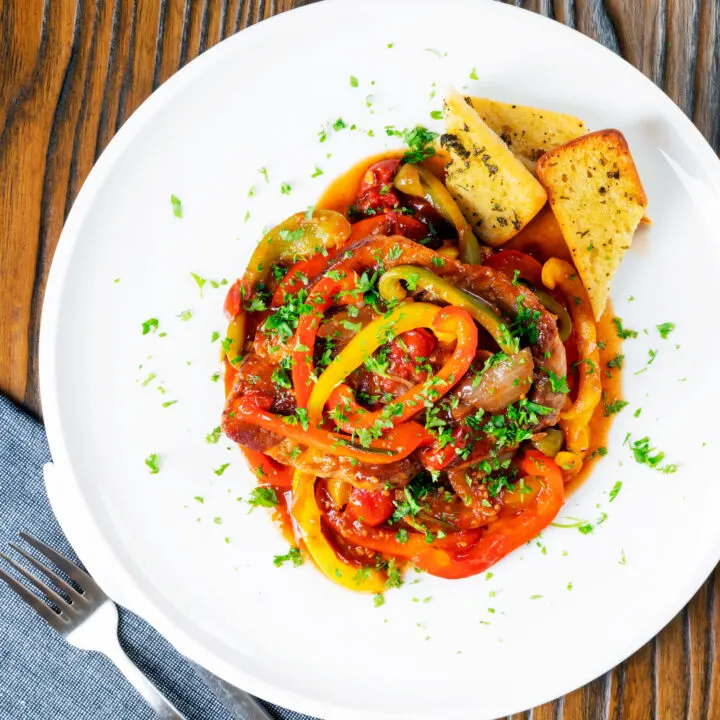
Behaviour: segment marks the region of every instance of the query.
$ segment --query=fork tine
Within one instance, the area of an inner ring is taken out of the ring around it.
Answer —
[[[20,532],[20,537],[50,560],[62,570],[89,596],[91,595],[99,599],[106,598],[105,594],[90,576],[73,563],[37,539],[23,532]]]
[[[83,596],[79,593],[68,583],[54,571],[47,567],[41,562],[14,543],[10,541],[9,546],[24,558],[49,579],[63,592],[68,596],[74,605],[82,601]]]
[[[70,607],[67,601],[53,589],[35,576],[4,553],[0,552],[0,558],[4,559],[9,564],[25,578],[29,581],[52,601],[61,613]]]
[[[15,592],[29,605],[50,625],[59,633],[65,635],[67,630],[68,618],[59,615],[43,601],[2,569],[0,567],[0,579],[6,582],[13,591]]]

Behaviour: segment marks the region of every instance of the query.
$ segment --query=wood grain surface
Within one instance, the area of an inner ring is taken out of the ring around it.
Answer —
[[[222,39],[275,14],[309,2],[297,0],[0,0],[0,339],[0,389],[40,416],[37,355],[41,304],[50,264],[65,217],[82,183],[102,150],[137,106],[180,67]],[[513,4],[552,17],[592,37],[623,56],[657,83],[692,119],[716,151],[720,142],[720,0],[517,0]],[[513,717],[513,720],[563,720],[720,719],[720,573],[716,570],[687,607],[654,639],[611,672],[563,698]]]

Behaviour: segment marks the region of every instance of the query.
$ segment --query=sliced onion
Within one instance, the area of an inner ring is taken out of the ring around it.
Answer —
[[[533,370],[534,366],[531,351],[527,348],[513,355],[507,356],[489,367],[483,372],[478,383],[475,375],[468,373],[458,386],[457,393],[460,399],[461,404],[474,409],[481,408],[488,412],[495,413],[500,411],[528,394],[533,380]]]

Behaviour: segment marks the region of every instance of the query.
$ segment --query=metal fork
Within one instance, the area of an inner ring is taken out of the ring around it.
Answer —
[[[155,687],[123,651],[117,637],[118,615],[116,606],[87,573],[40,541],[24,533],[19,533],[22,539],[41,553],[65,573],[81,590],[77,590],[54,571],[14,543],[9,543],[12,548],[48,578],[66,597],[61,595],[5,554],[0,556],[43,593],[52,604],[53,608],[0,568],[0,577],[21,597],[52,627],[70,643],[82,649],[101,652],[108,656],[152,708],[165,720],[186,720],[185,716]]]

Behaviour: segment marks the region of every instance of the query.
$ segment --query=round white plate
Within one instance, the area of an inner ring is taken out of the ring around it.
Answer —
[[[56,255],[45,300],[41,346],[42,394],[51,450],[62,477],[49,489],[61,521],[80,555],[109,591],[149,620],[186,654],[228,681],[275,702],[327,718],[491,718],[542,703],[580,686],[618,663],[660,630],[693,594],[720,558],[716,433],[718,333],[714,331],[715,287],[720,271],[715,215],[720,204],[720,170],[716,156],[683,114],[650,82],[611,52],[560,25],[499,3],[457,0],[329,1],[273,18],[218,45],[166,83],[124,126],[92,171],[68,219]],[[255,482],[230,442],[206,443],[206,435],[218,425],[223,401],[214,331],[223,336],[222,303],[226,288],[209,282],[237,278],[263,229],[314,202],[328,182],[362,157],[397,144],[384,127],[442,126],[431,118],[448,83],[470,93],[577,114],[593,129],[618,127],[627,135],[649,197],[653,227],[641,229],[614,282],[615,310],[640,337],[626,342],[625,394],[629,404],[615,420],[608,455],[561,513],[594,524],[591,534],[554,527],[492,569],[492,573],[461,581],[441,581],[411,572],[403,589],[387,593],[384,607],[329,583],[312,566],[275,568],[272,557],[288,550],[264,508],[250,512],[246,499]],[[629,432],[633,441],[647,436],[680,470],[667,475],[637,463],[623,442]],[[160,455],[160,473],[150,474],[144,461],[152,452]],[[184,219],[173,217],[170,194],[182,199]],[[662,340],[655,325],[670,321],[678,328]],[[158,332],[142,335],[142,322],[157,317]],[[207,279],[202,296],[191,272]],[[331,129],[338,117],[357,128]],[[189,308],[191,320],[176,317]]]

